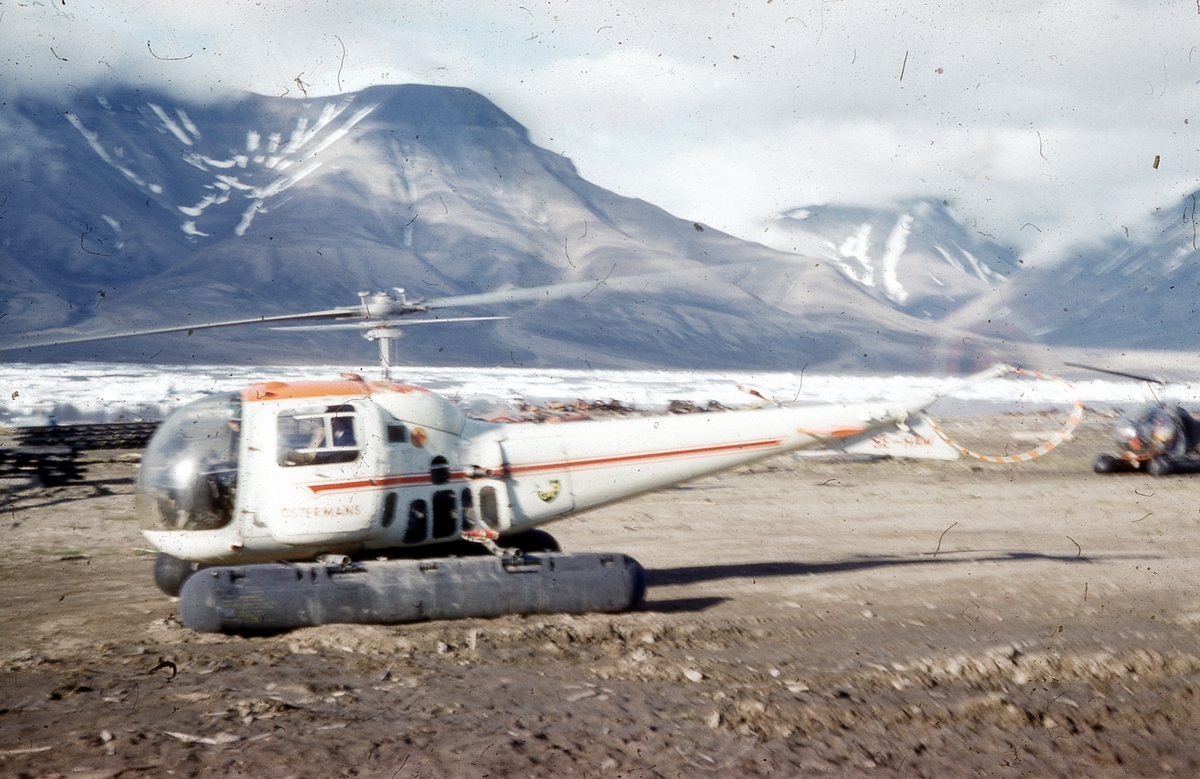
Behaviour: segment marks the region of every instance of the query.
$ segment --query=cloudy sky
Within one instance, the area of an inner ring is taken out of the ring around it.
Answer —
[[[213,100],[240,90],[293,97],[335,94],[383,83],[414,82],[476,88],[529,129],[536,144],[567,155],[592,182],[745,238],[772,243],[771,219],[790,208],[827,203],[878,205],[913,196],[949,200],[964,221],[1037,263],[1078,241],[1116,237],[1147,238],[1154,208],[1173,212],[1200,182],[1200,0],[1049,2],[971,0],[954,4],[865,0],[757,0],[753,3],[662,0],[515,0],[511,2],[396,0],[180,3],[175,0],[0,0],[0,94],[29,90],[62,95],[120,84],[146,85]]]

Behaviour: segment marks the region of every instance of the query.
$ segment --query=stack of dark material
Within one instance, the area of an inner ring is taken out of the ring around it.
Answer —
[[[81,424],[19,428],[15,433],[16,447],[0,447],[0,478],[35,477],[44,486],[59,486],[83,480],[87,469],[79,461],[79,453],[85,450],[142,449],[158,426],[159,422],[133,422],[135,423]]]
[[[77,451],[68,447],[48,447],[30,447],[0,448],[0,478],[24,477],[35,476],[43,486],[59,486],[84,479],[85,468],[77,462]]]
[[[21,428],[17,431],[18,444],[25,447],[66,446],[77,450],[102,449],[143,449],[160,422],[125,422],[120,423],[59,425]]]

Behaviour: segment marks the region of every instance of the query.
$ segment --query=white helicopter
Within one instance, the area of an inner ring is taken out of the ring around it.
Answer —
[[[406,314],[515,298],[543,298],[594,285],[585,283],[411,303],[402,293],[362,295],[361,305],[311,313],[214,323],[206,327],[326,319],[361,328],[380,343],[385,380],[373,382],[351,374],[336,380],[264,383],[191,402],[162,423],[145,450],[137,482],[137,512],[145,537],[160,552],[154,573],[161,590],[178,595],[183,624],[201,631],[270,631],[331,622],[393,623],[423,619],[542,612],[620,611],[637,605],[645,590],[644,574],[635,560],[616,554],[561,554],[553,538],[533,528],[577,513],[760,459],[803,448],[850,448],[894,435],[928,442],[908,426],[940,393],[887,402],[762,407],[750,410],[538,424],[469,420],[455,404],[433,392],[388,380],[389,344]],[[1005,374],[1015,368],[1000,364],[964,380],[950,391]],[[91,340],[98,336],[65,335],[21,346]],[[202,329],[203,324],[102,337]],[[403,559],[424,548],[440,556]],[[463,555],[464,546],[493,554]]]

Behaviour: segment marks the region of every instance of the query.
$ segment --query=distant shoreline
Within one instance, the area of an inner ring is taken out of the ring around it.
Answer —
[[[509,401],[617,401],[640,410],[663,410],[675,399],[704,405],[713,400],[728,408],[744,408],[764,403],[750,389],[772,402],[790,403],[843,402],[899,398],[935,392],[954,382],[950,379],[913,376],[835,376],[809,373],[736,371],[527,369],[511,368],[443,368],[395,367],[395,380],[421,386],[454,399],[489,397]],[[149,366],[113,363],[66,363],[0,366],[0,426],[96,421],[101,422],[162,419],[176,407],[209,393],[234,391],[262,380],[292,381],[335,376],[353,370],[344,366],[273,367],[269,366]],[[933,407],[934,414],[971,416],[1050,410],[1070,405],[1078,395],[1089,408],[1118,408],[1161,399],[1188,407],[1200,406],[1200,390],[1186,384],[1173,384],[1152,394],[1142,382],[1105,378],[1076,381],[1073,389],[1064,383],[1010,379],[989,381],[968,391],[938,401]],[[370,366],[355,371],[370,381],[378,377],[378,367]]]

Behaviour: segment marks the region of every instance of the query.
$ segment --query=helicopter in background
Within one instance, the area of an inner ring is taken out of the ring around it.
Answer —
[[[1143,472],[1155,477],[1176,474],[1200,473],[1200,422],[1181,406],[1160,402],[1142,405],[1119,416],[1112,429],[1112,436],[1117,448],[1116,454],[1102,453],[1096,459],[1092,469],[1097,473]],[[1161,379],[1076,363],[1067,362],[1066,365],[1164,386],[1168,383]]]
[[[595,281],[410,302],[403,292],[362,294],[359,305],[306,313],[101,335],[51,334],[3,349],[263,323],[279,328],[305,319],[321,323],[302,327],[353,327],[379,343],[385,379],[373,383],[350,373],[337,380],[259,383],[233,393],[210,396],[180,407],[161,425],[145,449],[137,480],[136,511],[145,537],[157,550],[155,581],[166,594],[177,594],[183,624],[201,631],[269,631],[334,622],[382,623],[515,613],[623,611],[638,604],[645,592],[645,573],[633,559],[617,554],[565,554],[539,526],[600,506],[786,452],[817,447],[848,449],[892,435],[911,438],[920,413],[942,395],[1015,370],[1002,364],[965,379],[952,389],[896,401],[790,407],[780,404],[737,411],[537,424],[468,419],[453,402],[428,390],[390,381],[390,343],[405,325],[504,318],[402,319],[412,314],[519,299],[541,299],[597,289]]]

